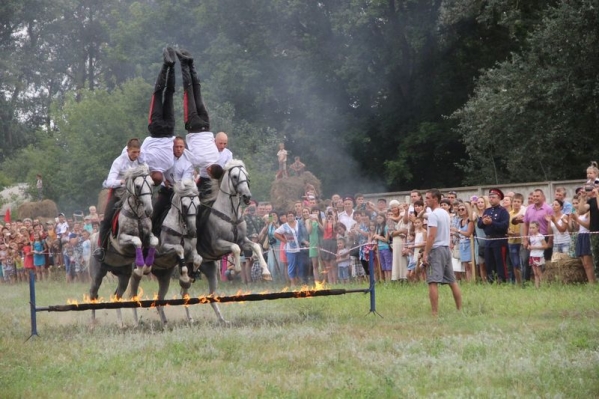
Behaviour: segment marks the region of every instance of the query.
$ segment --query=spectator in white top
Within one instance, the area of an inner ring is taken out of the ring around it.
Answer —
[[[347,231],[351,231],[352,227],[356,222],[354,219],[354,212],[353,208],[354,206],[352,197],[344,197],[343,204],[344,210],[338,214],[338,221],[345,225]]]
[[[427,207],[430,207],[432,211],[428,214],[427,238],[423,256],[423,262],[426,267],[427,282],[429,287],[429,297],[433,316],[437,316],[438,312],[438,284],[448,284],[451,289],[457,309],[461,310],[461,291],[455,279],[452,263],[452,256],[449,248],[450,242],[450,219],[449,214],[440,208],[441,194],[438,189],[433,189],[426,192],[425,200]]]

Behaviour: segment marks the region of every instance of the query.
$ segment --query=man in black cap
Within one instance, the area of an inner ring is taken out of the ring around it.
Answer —
[[[484,255],[488,278],[490,281],[505,282],[507,273],[503,256],[503,251],[507,246],[507,235],[509,224],[509,212],[500,204],[504,197],[502,190],[495,188],[491,188],[488,195],[491,207],[485,210],[482,216],[478,221],[478,227],[483,229],[487,237],[487,240],[484,251]]]

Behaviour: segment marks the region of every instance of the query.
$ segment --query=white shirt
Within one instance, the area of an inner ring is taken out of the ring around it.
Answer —
[[[68,231],[69,227],[68,223],[65,220],[65,222],[57,224],[55,230],[57,235],[62,235],[66,233]]]
[[[174,163],[172,167],[167,170],[164,174],[164,178],[169,183],[171,187],[176,183],[186,179],[193,180],[193,173],[194,169],[192,164],[190,160],[190,156],[189,152],[186,148],[183,154],[178,158],[174,157]]]
[[[224,168],[227,163],[231,160],[233,159],[233,155],[231,151],[227,148],[224,148],[223,151],[220,151],[218,157],[217,164]],[[209,177],[206,168],[203,168],[200,172],[200,176],[205,178]]]
[[[129,155],[125,152],[113,161],[110,171],[106,180],[104,181],[103,186],[106,188],[115,188],[123,186],[121,182],[124,178],[125,172],[130,169],[135,168],[143,164],[137,159],[134,161],[130,160]]]
[[[430,235],[430,227],[437,227],[437,232],[434,238],[432,248],[435,248],[443,246],[450,246],[450,218],[449,213],[439,207],[434,210],[428,214],[428,221],[427,228]]]
[[[352,227],[356,222],[353,218],[353,215],[354,211],[352,211],[350,215],[345,211],[344,211],[338,214],[338,221],[342,223],[346,226],[347,231],[350,231]]]

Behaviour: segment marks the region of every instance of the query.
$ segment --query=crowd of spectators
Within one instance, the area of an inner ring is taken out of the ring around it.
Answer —
[[[420,259],[427,238],[427,209],[421,192],[413,190],[408,201],[378,199],[375,204],[359,193],[349,196],[332,195],[330,199],[322,199],[312,190],[307,190],[306,195],[296,201],[291,209],[273,210],[269,203],[252,203],[245,211],[249,238],[263,246],[270,273],[275,281],[295,285],[323,281],[333,284],[364,280],[373,269],[375,281],[423,281],[425,269]],[[547,196],[540,188],[526,194],[493,190],[481,197],[459,198],[456,192],[445,192],[440,207],[450,214],[452,261],[457,280],[522,283],[530,281],[539,287],[545,263],[552,260],[580,258],[589,282],[594,283],[599,272],[599,235],[599,210],[597,203],[599,184],[599,170],[594,162],[588,169],[587,182],[578,187],[569,199],[566,188],[558,187],[547,202]],[[226,276],[230,279],[238,278],[245,284],[260,280],[259,265],[250,253],[246,253],[241,275],[236,277],[230,269]],[[506,217],[499,223],[497,214]]]
[[[330,284],[366,281],[372,269],[375,281],[424,281],[425,267],[421,260],[427,236],[427,209],[421,192],[413,190],[403,203],[396,199],[368,201],[359,193],[342,197],[338,193],[325,200],[309,185],[304,196],[298,199],[290,209],[274,210],[271,204],[252,202],[244,211],[248,237],[262,247],[274,282],[292,285],[307,284],[324,281]],[[599,170],[594,162],[588,169],[587,180],[569,197],[566,189],[557,187],[549,203],[543,190],[538,189],[526,194],[493,190],[481,197],[459,198],[456,192],[445,192],[439,206],[450,214],[451,225],[453,268],[458,280],[521,283],[532,280],[539,287],[545,262],[565,258],[580,258],[589,282],[595,283],[599,269],[599,219],[597,200],[599,185]],[[54,221],[42,223],[37,219],[27,219],[4,223],[0,237],[1,283],[26,282],[29,276],[28,269],[34,270],[37,280],[47,280],[54,269],[65,268],[67,282],[89,280],[90,234],[98,230],[101,217],[93,206],[83,221],[67,220],[62,212]],[[240,274],[226,258],[221,262],[222,279],[248,284],[262,280],[262,275],[258,260],[244,247]]]
[[[84,282],[89,280],[90,235],[98,230],[102,215],[97,213],[95,206],[90,206],[88,215],[79,220],[75,217],[68,220],[63,212],[54,219],[44,223],[37,219],[24,218],[23,220],[6,221],[1,228],[0,241],[0,283],[10,283],[27,282],[29,278],[29,270],[33,271],[37,281],[44,281],[50,279],[55,272],[64,269],[67,283],[79,281]]]

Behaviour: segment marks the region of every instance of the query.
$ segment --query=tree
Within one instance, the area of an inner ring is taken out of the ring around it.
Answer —
[[[478,81],[474,96],[453,117],[460,122],[457,130],[463,137],[470,159],[467,169],[469,176],[468,183],[480,183],[489,180],[489,176],[502,183],[522,181],[564,179],[578,177],[590,159],[596,159],[599,153],[593,144],[598,126],[599,58],[596,49],[599,44],[599,2],[594,0],[578,0],[561,3],[549,9],[541,25],[528,38],[528,50],[488,70]]]

